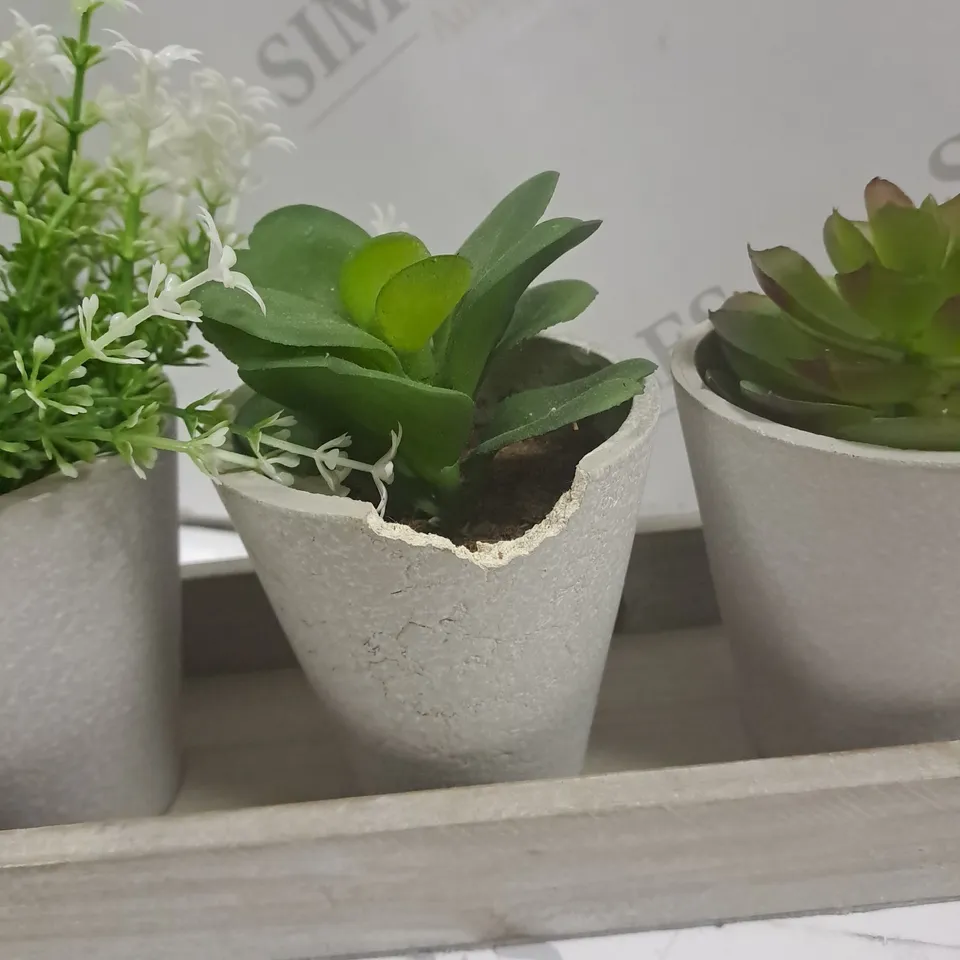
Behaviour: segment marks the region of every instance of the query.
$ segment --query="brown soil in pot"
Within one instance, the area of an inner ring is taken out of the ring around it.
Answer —
[[[466,478],[458,498],[461,505],[457,513],[438,526],[425,519],[398,519],[419,532],[442,534],[454,543],[475,550],[480,543],[497,543],[516,539],[541,522],[550,514],[560,497],[571,488],[580,460],[604,441],[606,436],[590,421],[584,424],[569,426],[543,436],[522,441],[504,448],[485,464],[486,470]]]

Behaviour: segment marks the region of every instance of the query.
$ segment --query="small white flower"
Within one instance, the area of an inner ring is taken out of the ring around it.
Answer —
[[[118,339],[132,334],[136,328],[137,324],[136,318],[119,312],[112,315],[109,319],[109,331],[112,339]]]
[[[50,357],[54,353],[56,345],[54,341],[50,338],[39,334],[34,340],[32,350],[34,358],[37,363],[41,363]]]
[[[13,353],[14,362],[21,376],[24,381],[28,380],[28,376],[22,353],[18,350],[14,350]]]
[[[71,0],[73,9],[78,16],[84,13],[97,2],[103,2],[118,9],[129,9],[139,13],[140,9],[137,4],[130,0]]]
[[[294,476],[288,470],[299,466],[299,457],[288,453],[276,453],[268,456],[257,456],[257,465],[261,472],[270,479],[285,486],[292,486],[295,482]],[[289,468],[286,470],[281,470],[277,467]]]
[[[110,317],[107,332],[95,340],[93,334],[93,324],[99,310],[99,297],[95,294],[82,300],[77,323],[83,345],[97,359],[103,362],[125,365],[140,364],[149,354],[143,349],[147,346],[144,341],[136,341],[114,354],[108,354],[105,349],[116,340],[130,335],[137,327],[137,318],[118,313]]]
[[[394,461],[402,439],[402,425],[398,425],[397,431],[391,431],[391,445],[387,453],[376,462],[371,471],[374,482],[381,497],[377,510],[382,519],[384,515],[387,503],[387,486],[393,483],[395,476],[395,470]]]
[[[370,203],[371,208],[374,212],[374,217],[370,224],[373,235],[381,235],[396,232],[406,232],[409,228],[407,222],[397,222],[397,211],[395,205],[390,203],[384,211],[377,203]]]
[[[132,444],[126,440],[121,440],[117,442],[117,451],[124,460],[133,470],[140,479],[146,479],[146,475],[145,471],[138,461]]]
[[[61,457],[56,459],[57,467],[61,473],[71,479],[76,479],[79,477],[79,473],[75,465],[71,464]]]
[[[198,438],[200,440],[210,447],[219,448],[224,446],[229,436],[230,431],[229,424],[225,422],[215,426]]]
[[[342,484],[352,471],[352,466],[344,463],[345,458],[342,451],[350,447],[352,441],[349,435],[345,434],[323,444],[313,452],[313,458],[319,473],[333,495],[342,495],[346,491]]]
[[[32,25],[15,10],[10,10],[17,27],[11,38],[0,44],[0,57],[7,61],[13,72],[15,94],[35,103],[48,101],[52,95],[51,70],[66,79],[72,78],[73,68],[68,58],[60,52],[57,38],[46,24]]]
[[[259,432],[275,427],[287,428],[296,426],[297,422],[295,417],[280,411],[258,424],[256,428]]]
[[[153,265],[151,272],[151,276],[148,285],[148,299],[152,300],[156,298],[159,291],[168,274],[168,268],[163,262],[158,262]]]
[[[170,69],[175,63],[184,61],[198,64],[201,51],[184,47],[180,45],[169,45],[155,52],[145,48],[137,47],[116,30],[108,30],[107,32],[119,38],[112,49],[125,53],[135,60],[137,64],[147,71],[156,72],[164,72]]]
[[[139,424],[144,411],[144,407],[140,406],[127,418],[121,426],[121,429],[127,430],[131,430]]]
[[[83,299],[77,320],[77,324],[84,347],[90,350],[100,359],[104,358],[101,350],[97,347],[93,338],[93,323],[99,310],[99,297],[95,294]]]
[[[201,209],[199,216],[210,243],[210,253],[207,271],[209,278],[229,289],[237,288],[255,300],[263,313],[266,314],[266,305],[248,277],[241,273],[231,271],[237,261],[237,256],[232,247],[223,244],[213,217],[207,209]]]
[[[158,457],[158,452],[156,448],[149,446],[142,446],[137,453],[138,464],[147,470],[152,469],[156,464]],[[141,471],[140,475],[141,479],[145,479],[145,475]]]
[[[94,398],[92,388],[88,385],[81,385],[70,388],[64,395],[65,399],[73,403],[82,407],[91,407],[94,403]]]
[[[26,396],[37,406],[41,413],[47,409],[47,405],[33,390],[25,388],[16,388],[10,392],[10,399],[16,399],[21,396]]]
[[[115,356],[120,356],[137,360],[144,360],[150,356],[146,342],[138,339],[123,345],[119,350]]]
[[[276,106],[272,97],[263,87],[250,86],[239,79],[229,81],[215,70],[201,68],[192,75],[189,92],[169,100],[169,120],[158,131],[151,148],[151,162],[163,172],[172,191],[186,197],[199,190],[209,203],[230,208],[239,195],[257,185],[253,170],[253,153],[262,146],[292,150],[293,143],[280,135],[279,126],[264,120],[263,112]],[[231,223],[233,214],[228,209],[222,212],[222,222]]]
[[[182,311],[182,306],[179,301],[177,293],[182,284],[177,277],[168,274],[167,266],[161,263],[156,263],[153,267],[147,293],[149,307],[152,313],[172,319],[180,318]]]
[[[52,407],[68,415],[81,415],[86,413],[86,408],[79,405],[64,404],[57,401],[51,400],[48,398],[47,403]]]

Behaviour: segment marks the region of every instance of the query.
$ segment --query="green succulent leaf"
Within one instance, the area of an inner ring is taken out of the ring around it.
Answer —
[[[939,215],[942,221],[947,227],[951,234],[955,238],[960,237],[960,194],[957,195],[938,205]]]
[[[861,423],[845,424],[838,427],[833,435],[841,439],[880,446],[910,450],[953,451],[960,450],[960,417],[878,417]]]
[[[432,345],[429,343],[415,353],[401,353],[399,357],[405,373],[412,379],[422,382],[433,382],[436,376],[437,368]]]
[[[540,222],[478,281],[460,303],[449,322],[449,335],[442,367],[442,382],[448,387],[471,395],[475,392],[492,353],[508,328],[521,297],[537,277],[560,257],[590,237],[600,227],[600,221],[584,221],[568,218]]]
[[[554,195],[559,177],[558,173],[549,171],[537,175],[524,182],[503,199],[475,230],[460,248],[459,253],[473,265],[476,276],[480,276],[502,256],[524,238],[542,218]]]
[[[211,283],[203,286],[195,293],[205,317],[200,326],[204,335],[234,363],[241,364],[253,358],[275,358],[290,351],[272,349],[273,345],[299,349],[298,353],[345,355],[347,350],[351,359],[369,367],[395,373],[401,373],[401,363],[387,345],[334,313],[325,313],[322,304],[288,292],[262,287],[258,290],[266,305],[266,315],[248,295]],[[237,337],[230,333],[231,329],[247,336]]]
[[[403,425],[403,439],[397,460],[416,475],[435,482],[443,471],[457,463],[473,429],[474,404],[470,396],[411,380],[406,377],[369,369],[333,356],[253,362],[240,368],[240,377],[258,393],[288,408],[336,425],[333,429],[364,433],[367,440],[382,444],[389,441],[390,432]]]
[[[372,238],[351,253],[343,265],[339,281],[340,292],[343,302],[354,321],[365,329],[373,330],[378,298],[388,282],[407,267],[429,257],[429,251],[422,241],[409,233],[391,233]]]
[[[936,201],[929,197],[918,209],[894,184],[876,179],[866,189],[866,201],[873,243],[882,264],[892,270],[912,274],[927,275],[937,271],[943,266],[948,250],[951,232],[940,214]]]
[[[918,396],[930,383],[930,374],[922,366],[895,364],[819,341],[800,328],[770,300],[758,294],[734,294],[718,311],[711,312],[711,320],[723,345],[725,356],[741,380],[762,384],[777,394],[785,393],[807,399],[823,398],[861,403],[879,402],[884,403],[906,402]]]
[[[824,245],[838,273],[832,279],[822,278],[808,261],[785,247],[749,252],[758,280],[767,297],[736,294],[711,316],[716,331],[705,343],[701,362],[703,379],[715,392],[761,415],[825,435],[879,445],[910,449],[960,449],[960,195],[942,204],[929,195],[918,206],[895,184],[877,177],[867,185],[864,196],[868,222],[848,220],[835,210],[824,225]]]
[[[829,257],[838,273],[847,273],[855,271],[877,260],[876,252],[862,227],[844,217],[835,209],[824,225],[824,243]]]
[[[798,369],[794,369],[794,361],[769,362],[749,353],[739,349],[731,343],[720,340],[720,351],[726,364],[733,372],[737,380],[761,384],[777,393],[813,400],[822,399],[832,400],[835,394],[815,380],[809,380],[801,373],[803,361],[798,361]]]
[[[815,358],[793,360],[785,365],[775,365],[723,343],[723,354],[741,381],[760,384],[777,394],[812,400],[818,399],[863,406],[878,405],[887,406],[911,402],[924,394],[933,380],[933,373],[920,364],[889,364],[871,357],[861,356],[828,348]]]
[[[720,338],[726,343],[773,366],[788,369],[791,361],[799,359],[811,359],[823,354],[824,344],[805,332],[779,306],[766,296],[751,292],[732,294],[718,310],[710,312],[709,317]]]
[[[217,349],[231,362],[239,366],[250,361],[288,358],[323,354],[329,351],[316,348],[275,344],[258,338],[230,325],[207,318],[202,321],[202,332],[205,340]]]
[[[369,239],[367,232],[347,218],[323,208],[306,205],[295,205],[281,208],[267,215],[256,224],[249,238],[249,249],[238,251],[238,269],[249,277],[258,291],[261,286],[294,294],[322,303],[330,313],[343,313],[338,285],[343,264],[352,253]]]
[[[874,417],[874,413],[870,409],[845,404],[792,398],[783,396],[749,381],[742,381],[740,388],[745,397],[756,406],[779,419],[786,417],[796,425],[819,432],[831,433],[838,425],[852,423],[861,423]]]
[[[837,401],[856,405],[884,407],[911,403],[930,389],[935,376],[928,368],[918,363],[887,363],[871,357],[858,357],[828,351],[823,357],[815,360],[794,363],[794,371],[808,387],[818,389],[821,394]]]
[[[868,217],[871,217],[882,208],[888,206],[895,206],[907,209],[914,209],[915,205],[911,198],[898,186],[890,181],[876,176],[867,185],[864,192],[864,201]]]
[[[942,287],[936,278],[900,273],[877,263],[869,263],[854,271],[836,276],[837,287],[846,302],[863,317],[875,326],[886,340],[909,347],[928,324],[942,302]]]
[[[950,298],[940,305],[927,327],[918,338],[917,345],[918,350],[939,360],[955,360],[960,357],[960,295]]]
[[[765,250],[749,249],[749,256],[757,279],[763,291],[779,306],[815,334],[845,341],[863,341],[868,344],[878,339],[877,329],[853,310],[806,259],[791,249],[781,246]]]
[[[560,280],[542,284],[527,290],[519,300],[512,319],[499,345],[499,349],[506,350],[554,326],[569,322],[580,316],[593,302],[597,295],[597,290],[589,284],[578,280]]]
[[[375,309],[375,329],[394,349],[406,353],[415,353],[423,349],[436,331],[452,312],[469,288],[472,274],[470,262],[461,256],[451,255],[432,257],[412,264],[399,272],[385,284],[378,297]]]
[[[489,420],[480,432],[480,443],[470,452],[471,456],[491,454],[507,445],[548,433],[570,424],[616,407],[643,392],[645,379],[657,369],[654,363],[643,359],[633,359],[610,365],[586,377],[559,385],[529,390],[511,395],[495,406]]]

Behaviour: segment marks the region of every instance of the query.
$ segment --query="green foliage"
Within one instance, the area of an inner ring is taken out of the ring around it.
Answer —
[[[241,379],[255,392],[247,403],[271,401],[323,436],[349,432],[360,455],[376,458],[391,430],[403,427],[395,464],[405,481],[436,490],[455,490],[471,458],[491,455],[507,444],[554,430],[618,406],[640,393],[655,365],[645,360],[625,361],[553,386],[496,397],[491,405],[478,403],[488,371],[527,339],[580,315],[592,302],[597,291],[581,281],[556,281],[530,287],[553,262],[591,236],[600,222],[569,219],[542,220],[557,183],[557,174],[544,172],[518,187],[495,208],[454,255],[431,255],[423,241],[405,232],[373,236],[331,211],[301,205],[276,210],[255,227],[238,265],[257,287],[267,305],[266,315],[238,292],[208,285],[198,291],[205,335],[237,365]]]
[[[137,333],[147,364],[89,362],[58,375],[65,358],[83,353],[78,322],[80,299],[93,290],[100,292],[101,311],[91,331],[93,338],[105,333],[111,313],[134,313],[145,305],[150,265],[142,260],[151,253],[131,219],[142,198],[131,194],[126,178],[84,159],[80,149],[83,138],[99,121],[84,93],[89,70],[103,59],[102,49],[89,41],[92,9],[81,15],[78,36],[61,38],[60,46],[72,71],[72,96],[15,114],[8,106],[0,107],[0,214],[15,228],[16,240],[0,249],[0,494],[59,469],[73,475],[75,462],[90,461],[103,452],[120,453],[138,467],[149,466],[157,454],[152,438],[162,438],[164,423],[157,410],[172,399],[160,365],[188,363],[203,356],[202,348],[185,346],[189,325],[178,319],[152,317]],[[0,94],[17,91],[20,78],[9,64],[0,60]]]
[[[824,276],[801,255],[786,247],[748,251],[762,293],[736,293],[710,315],[717,339],[716,348],[707,345],[700,359],[706,383],[733,403],[779,422],[837,438],[905,449],[960,450],[960,196],[941,204],[929,196],[918,206],[891,182],[875,178],[865,189],[866,221],[850,221],[835,210],[824,224],[824,246],[836,273]]]

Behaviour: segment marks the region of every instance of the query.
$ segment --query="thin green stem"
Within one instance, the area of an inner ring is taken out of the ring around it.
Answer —
[[[136,250],[136,239],[140,229],[142,220],[141,197],[139,193],[134,191],[128,196],[124,219],[125,223],[120,252],[121,268],[118,281],[120,308],[127,313],[133,308]]]
[[[67,127],[68,135],[67,147],[61,162],[59,173],[59,182],[63,194],[70,194],[70,177],[75,158],[78,153],[82,128],[82,111],[84,99],[86,75],[88,66],[88,51],[91,23],[94,7],[89,7],[81,15],[77,49],[81,55],[75,65],[75,76]]]

